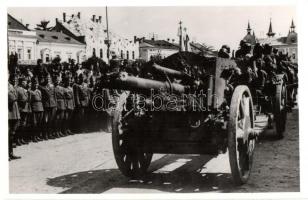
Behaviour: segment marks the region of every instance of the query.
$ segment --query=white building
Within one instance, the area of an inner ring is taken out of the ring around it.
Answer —
[[[165,58],[179,51],[179,46],[176,45],[164,40],[155,40],[154,38],[150,40],[142,39],[140,41],[140,49],[139,47],[140,55],[140,59],[147,61],[151,60],[152,57],[156,57]]]
[[[265,44],[269,44],[274,48],[278,49],[279,52],[286,53],[290,56],[292,62],[297,63],[298,59],[297,40],[297,34],[295,30],[295,26],[293,20],[292,20],[290,28],[288,33],[287,36],[281,37],[275,37],[276,34],[273,31],[273,27],[271,21],[270,21],[268,33],[266,38],[257,38],[254,33],[252,35],[251,33],[252,29],[250,28],[250,24],[248,23],[247,33],[245,37],[242,39],[248,42],[252,45],[252,48],[256,43]]]
[[[36,51],[37,53],[36,46],[37,39],[36,36],[36,32],[32,31],[29,30],[27,26],[25,26],[9,14],[8,15],[8,48],[9,54],[13,54],[17,53],[18,57],[18,63],[24,65],[31,65],[36,64]]]
[[[56,57],[60,57],[62,62],[66,61],[67,63],[70,59],[74,59],[77,63],[80,63],[86,59],[86,45],[67,35],[63,33],[50,31],[46,31],[36,30],[37,36],[37,52],[38,58],[42,59],[43,63],[47,63],[51,61]]]
[[[269,44],[278,49],[278,51],[282,52],[283,53],[287,53],[290,57],[292,62],[297,63],[298,59],[297,37],[297,33],[295,31],[295,26],[293,20],[292,20],[290,28],[287,36],[283,37],[275,37],[275,33],[273,31],[272,24],[270,21],[269,30],[267,34],[268,37],[267,38],[263,38],[257,39],[258,42],[262,44]]]
[[[91,19],[82,18],[80,11],[75,15],[67,16],[66,13],[63,13],[63,21],[56,20],[56,25],[54,28],[55,31],[60,31],[71,36],[80,41],[86,43],[86,54],[87,58],[91,57],[94,53],[98,57],[102,59],[106,62],[108,62],[107,51],[107,32],[106,28],[102,22],[102,17],[100,16],[93,15]],[[125,59],[134,60],[139,58],[139,45],[138,41],[129,40],[117,35],[109,30],[110,49],[110,53],[109,57],[110,59],[114,56]]]

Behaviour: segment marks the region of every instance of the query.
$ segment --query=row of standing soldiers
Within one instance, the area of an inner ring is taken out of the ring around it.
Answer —
[[[52,139],[72,134],[70,129],[73,115],[73,111],[76,115],[74,125],[75,129],[83,131],[81,126],[85,118],[85,114],[89,109],[93,88],[88,87],[87,80],[83,74],[78,75],[76,82],[71,76],[65,76],[61,78],[58,74],[51,77],[48,73],[46,76],[38,77],[32,77],[30,82],[23,77],[18,77],[14,74],[9,75],[8,94],[9,126],[9,159],[16,159],[20,157],[13,155],[13,144],[27,144],[29,141],[36,142],[43,140]],[[18,80],[18,86],[16,84]]]

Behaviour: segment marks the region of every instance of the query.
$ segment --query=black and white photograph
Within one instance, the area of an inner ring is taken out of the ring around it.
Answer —
[[[300,74],[305,66],[299,61],[305,54],[298,49],[298,38],[305,37],[298,32],[301,27],[296,4],[252,5],[235,5],[147,6],[109,5],[85,6],[34,6],[6,6],[5,32],[7,47],[2,50],[7,59],[6,66],[2,66],[2,77],[7,83],[4,88],[8,94],[8,101],[5,107],[8,113],[3,119],[3,124],[8,124],[7,134],[8,142],[5,166],[8,166],[8,195],[27,194],[133,194],[138,195],[152,193],[184,194],[241,193],[299,193],[303,191],[300,163],[305,159],[300,156],[300,140],[299,121],[299,112],[303,111],[299,100],[303,90],[298,91]],[[300,126],[306,126],[303,118]],[[301,145],[301,151],[305,150],[305,146]]]

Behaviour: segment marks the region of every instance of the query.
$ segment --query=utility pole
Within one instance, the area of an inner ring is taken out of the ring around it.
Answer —
[[[179,35],[179,50],[181,53],[182,49],[182,21],[180,21],[179,24],[180,25],[179,30],[178,37]]]
[[[107,46],[107,53],[108,65],[110,62],[110,43],[109,34],[108,19],[108,10],[106,5],[106,13],[105,11],[106,15],[106,21],[107,35],[107,42],[105,42]]]

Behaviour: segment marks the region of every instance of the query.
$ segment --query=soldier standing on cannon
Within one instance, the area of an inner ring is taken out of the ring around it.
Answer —
[[[8,130],[9,136],[8,134],[9,142],[8,140],[9,154],[9,160],[18,159],[22,157],[14,155],[13,150],[13,143],[16,130],[17,129],[20,118],[20,115],[17,101],[18,95],[17,97],[17,92],[15,88],[15,86],[16,78],[14,74],[11,74],[9,77],[8,90],[8,126],[9,124]]]

